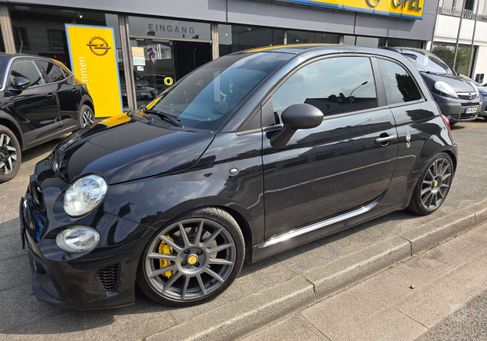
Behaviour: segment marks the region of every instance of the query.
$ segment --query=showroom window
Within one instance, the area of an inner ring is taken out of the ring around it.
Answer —
[[[321,43],[338,44],[340,40],[340,35],[338,34],[325,33],[308,31],[288,30],[286,31],[287,39],[287,44],[315,43]]]
[[[414,80],[404,68],[398,64],[394,62],[382,59],[379,59],[380,68],[385,79],[386,92],[388,104],[394,104],[415,101],[422,98],[419,90]]]
[[[456,71],[461,74],[468,76],[470,73],[470,66],[471,50],[470,46],[466,45],[459,45],[457,56],[457,60]],[[453,68],[454,57],[455,51],[455,44],[437,43],[433,43],[431,51],[451,67]]]
[[[325,116],[334,115],[377,107],[377,98],[373,74],[370,59],[366,57],[339,57],[320,60],[306,66],[296,72],[280,87],[272,97],[272,104],[273,110],[279,117],[286,108],[293,104],[307,103],[316,107],[322,111]]]
[[[251,26],[239,25],[219,25],[219,40],[220,56],[222,56],[234,52],[256,47],[262,47],[276,45],[280,45],[284,43],[284,29]]]

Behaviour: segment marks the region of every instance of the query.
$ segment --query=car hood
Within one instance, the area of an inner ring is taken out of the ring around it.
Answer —
[[[433,83],[437,81],[444,81],[449,85],[457,92],[471,92],[475,90],[472,84],[467,80],[460,76],[454,75],[442,75],[420,72],[425,80]]]
[[[130,118],[126,115],[119,115],[103,121],[89,129],[76,132],[58,146],[54,152],[54,159],[61,175],[70,183],[80,177],[90,174],[102,175],[109,184],[113,184],[182,170],[193,166],[211,142],[214,136],[212,132],[206,131],[194,131],[172,127],[164,128],[160,126],[151,125],[141,120]]]

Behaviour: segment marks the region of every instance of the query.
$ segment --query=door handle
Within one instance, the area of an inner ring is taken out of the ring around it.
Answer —
[[[392,141],[393,141],[397,139],[397,135],[390,135],[386,133],[384,133],[380,135],[381,136],[375,139],[376,143],[381,145],[382,146],[387,146],[391,140]]]

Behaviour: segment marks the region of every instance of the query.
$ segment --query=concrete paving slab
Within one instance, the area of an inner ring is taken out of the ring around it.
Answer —
[[[332,341],[324,335],[309,322],[299,314],[295,314],[283,320],[275,322],[270,328],[262,330],[256,333],[243,338],[240,341],[284,341],[306,340],[309,341]]]

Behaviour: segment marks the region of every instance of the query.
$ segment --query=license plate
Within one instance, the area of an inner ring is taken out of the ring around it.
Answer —
[[[465,113],[468,114],[473,114],[477,112],[477,107],[468,107],[465,109]]]

